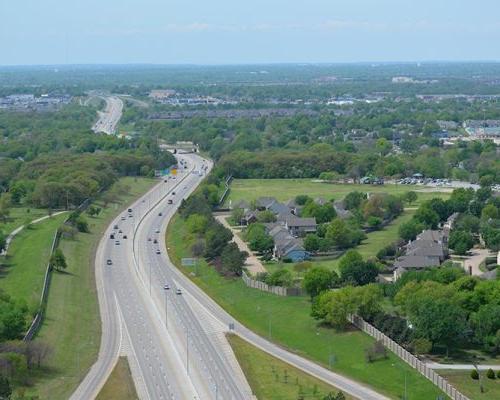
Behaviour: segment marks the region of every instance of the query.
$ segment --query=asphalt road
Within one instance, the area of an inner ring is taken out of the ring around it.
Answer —
[[[99,133],[101,132],[110,135],[115,133],[116,127],[122,115],[123,107],[123,101],[119,97],[113,96],[103,97],[106,102],[106,106],[104,111],[99,112],[99,119],[92,128],[94,132]]]

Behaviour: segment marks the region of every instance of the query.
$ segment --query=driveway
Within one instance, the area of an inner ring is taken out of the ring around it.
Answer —
[[[473,249],[471,252],[471,256],[467,257],[468,258],[463,259],[463,266],[467,273],[469,273],[469,267],[471,267],[472,275],[475,276],[481,276],[484,272],[480,270],[480,264],[489,256],[494,255],[487,249]]]
[[[263,272],[267,272],[261,262],[253,253],[245,242],[241,238],[237,233],[238,233],[227,221],[227,215],[216,215],[215,218],[225,227],[231,230],[233,234],[233,240],[237,245],[240,251],[246,251],[249,255],[246,260],[245,265],[246,268],[251,275],[255,275]]]

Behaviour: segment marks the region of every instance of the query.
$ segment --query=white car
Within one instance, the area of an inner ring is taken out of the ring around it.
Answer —
[[[158,233],[156,234],[160,233],[160,229],[158,227],[155,231],[155,233]]]

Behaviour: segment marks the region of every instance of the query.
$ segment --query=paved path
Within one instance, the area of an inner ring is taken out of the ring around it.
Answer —
[[[246,260],[245,265],[246,268],[251,275],[256,275],[259,273],[266,272],[266,270],[259,259],[254,254],[250,249],[247,244],[243,241],[236,230],[229,224],[227,220],[227,216],[223,215],[214,216],[222,225],[231,230],[233,234],[233,239],[232,241],[236,243],[240,251],[246,251],[249,255]]]
[[[22,225],[12,231],[7,237],[6,240],[6,245],[4,251],[0,254],[3,255],[7,254],[8,249],[10,245],[10,244],[16,235],[20,233],[25,227],[25,225]],[[47,215],[34,220],[29,223],[31,224],[36,224],[49,218],[52,216],[56,216],[65,212],[67,211],[61,211],[59,212],[54,213],[51,215]]]
[[[481,271],[480,266],[483,261],[489,256],[495,255],[487,249],[473,249],[470,256],[461,260],[463,263],[463,267],[468,274],[471,267],[472,275],[474,276],[478,276],[482,275],[485,271]]]

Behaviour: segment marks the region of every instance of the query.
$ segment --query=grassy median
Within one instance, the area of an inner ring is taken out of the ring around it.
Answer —
[[[128,361],[126,357],[120,357],[111,374],[106,383],[97,397],[96,400],[137,400],[138,398]]]
[[[441,393],[434,385],[390,352],[388,359],[370,363],[365,360],[365,349],[373,345],[374,339],[356,329],[340,332],[321,326],[310,315],[311,305],[308,297],[281,297],[246,287],[241,279],[227,279],[222,277],[203,261],[198,264],[198,276],[193,278],[190,267],[180,267],[180,258],[190,256],[190,243],[183,220],[177,214],[169,225],[166,239],[170,257],[177,266],[209,295],[233,316],[252,330],[294,352],[326,366],[331,362],[334,371],[359,381],[394,399],[400,398],[404,393],[406,375],[409,398],[415,400],[435,400]]]
[[[43,399],[58,400],[67,399],[76,388],[96,359],[99,348],[101,334],[98,304],[95,281],[94,259],[97,245],[109,223],[130,203],[144,193],[157,181],[149,179],[127,177],[120,180],[122,184],[129,186],[130,190],[121,198],[119,203],[111,204],[100,213],[98,217],[86,217],[89,223],[90,234],[78,234],[75,240],[63,239],[60,246],[66,257],[68,264],[67,270],[61,273],[55,272],[52,278],[45,320],[38,337],[52,345],[54,351],[47,368],[40,373],[33,390]]]

